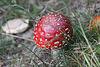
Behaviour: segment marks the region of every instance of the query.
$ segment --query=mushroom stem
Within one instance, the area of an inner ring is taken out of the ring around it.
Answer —
[[[58,50],[51,49],[51,53],[53,60],[57,60],[58,54]]]

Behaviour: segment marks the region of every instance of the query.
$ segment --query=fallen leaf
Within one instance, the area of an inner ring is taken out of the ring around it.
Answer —
[[[0,62],[0,67],[5,63],[1,62]]]
[[[29,27],[28,22],[29,24],[29,19],[15,19],[7,21],[7,23],[5,23],[2,27],[3,31],[7,32],[5,33],[13,34],[20,33],[24,31]]]

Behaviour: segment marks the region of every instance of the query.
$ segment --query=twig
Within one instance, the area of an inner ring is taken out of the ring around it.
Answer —
[[[48,4],[46,4],[45,7],[41,12],[41,13],[45,12],[46,8],[47,10]]]
[[[66,8],[67,7],[64,7],[60,9],[55,12],[58,12]]]
[[[15,35],[4,33],[0,33],[1,35],[10,36],[12,37],[21,39],[33,42],[35,41],[33,40],[21,37]]]
[[[0,7],[0,10],[4,12],[8,12],[6,10]]]
[[[73,50],[80,50],[81,48],[79,47],[75,47],[77,48],[73,48]],[[83,49],[88,48],[90,47],[82,47],[82,50]]]
[[[40,13],[46,12],[45,11],[48,7],[49,4],[53,2],[53,0],[49,0],[51,1],[46,2],[46,4],[44,8]]]

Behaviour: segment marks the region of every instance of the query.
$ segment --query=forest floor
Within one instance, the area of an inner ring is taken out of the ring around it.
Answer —
[[[84,28],[83,28],[86,33],[89,32],[89,26],[91,19],[92,21],[91,17],[93,18],[98,15],[100,15],[100,0],[88,0],[90,1],[84,0],[26,0],[28,1],[22,0],[17,0],[20,2],[16,2],[16,0],[11,0],[13,1],[7,0],[1,0],[0,3],[1,4],[0,7],[0,67],[39,67],[65,67],[66,65],[64,59],[60,57],[61,53],[59,53],[57,58],[55,59],[52,58],[52,52],[49,50],[44,50],[38,47],[35,43],[34,38],[33,40],[34,27],[35,23],[37,23],[42,16],[50,12],[58,12],[64,15],[69,17],[72,23],[73,24],[77,25],[78,29],[79,27],[79,26],[74,16],[76,15],[79,20],[80,18],[81,22],[81,23]],[[28,17],[30,20],[30,26],[25,32],[16,34],[7,34],[3,31],[1,27],[6,23],[6,21],[11,19],[23,17]],[[75,47],[74,50],[75,52],[65,52],[66,56],[72,56],[73,58],[73,53],[76,55],[82,56],[76,51],[80,51],[79,48],[80,47]],[[72,61],[70,60],[71,65],[67,64],[69,67],[72,66],[77,67],[79,65],[76,61]],[[80,43],[74,42],[73,45],[79,45],[81,43],[82,44],[86,45],[86,42],[81,40],[80,39]],[[26,11],[25,13],[26,9],[31,15],[30,17]],[[19,7],[13,7],[16,3]],[[100,61],[100,55],[97,55],[97,56],[99,59]],[[75,32],[73,36],[76,37]],[[70,51],[72,49],[68,48],[69,50]],[[81,64],[82,64],[81,60],[80,63]],[[23,9],[22,11],[20,10]],[[81,39],[82,35],[80,38]],[[18,14],[17,12],[18,10]],[[94,60],[93,62],[95,62]],[[94,65],[96,65],[95,63]],[[18,15],[19,14],[21,15]]]

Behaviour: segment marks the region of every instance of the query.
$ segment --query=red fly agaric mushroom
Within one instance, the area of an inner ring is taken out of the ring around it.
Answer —
[[[98,29],[100,25],[100,15],[96,16],[91,22],[90,26],[90,30],[91,32],[94,28],[98,30]]]
[[[47,49],[56,49],[65,45],[67,45],[66,41],[65,43],[65,38],[67,41],[71,41],[72,36],[73,32],[72,26],[70,21],[69,20],[69,19],[62,15],[58,13],[50,13],[47,15],[43,16],[40,20],[36,25],[34,31],[34,38],[37,45],[42,48]]]

